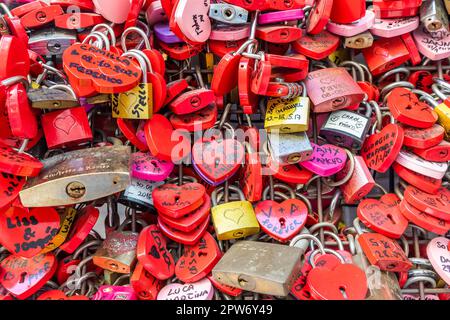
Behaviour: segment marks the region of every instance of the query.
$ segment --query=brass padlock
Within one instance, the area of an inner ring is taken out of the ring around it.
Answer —
[[[374,39],[373,35],[368,31],[361,33],[351,37],[345,37],[344,43],[344,47],[352,49],[362,49],[370,47],[373,45]]]
[[[67,86],[62,85],[58,85],[47,88],[31,89],[27,92],[27,94],[33,108],[40,109],[53,109],[51,110],[70,108],[80,106],[80,104],[75,94],[71,88]]]
[[[96,200],[123,191],[129,185],[130,181],[129,163],[130,159],[130,147],[124,146],[113,146],[109,147],[104,147],[84,149],[65,153],[46,159],[42,160],[44,166],[39,175],[29,180],[20,194],[20,198],[24,207],[40,207],[63,206]]]
[[[246,201],[243,192],[238,187],[231,185],[228,189],[237,193],[240,201],[228,201],[224,195],[224,187],[222,187],[215,189],[211,196],[212,203],[211,214],[213,223],[218,240],[225,240],[238,239],[259,233],[260,227],[252,205],[249,201]],[[219,204],[224,197],[225,203],[223,204]]]
[[[276,163],[294,164],[312,159],[311,158],[313,154],[313,149],[306,132],[293,133],[289,134],[281,134],[274,130],[268,134],[268,152]]]
[[[265,128],[267,131],[278,130],[282,133],[292,133],[308,131],[309,126],[310,104],[309,98],[308,98],[305,84],[301,83],[303,89],[302,96],[289,99],[277,98],[272,98],[268,99],[265,120]]]
[[[239,241],[230,248],[216,265],[212,271],[213,278],[221,283],[248,291],[277,296],[287,296],[300,273],[301,265],[301,260],[303,252],[300,248],[276,244],[252,241]]]
[[[439,79],[434,79],[435,83],[432,86],[433,91],[439,98],[444,101],[440,104],[433,100],[433,101],[426,99],[426,101],[431,103],[434,107],[434,111],[438,114],[438,123],[445,129],[446,135],[446,139],[449,140],[450,138],[450,98],[445,95],[441,89],[445,89],[446,91],[450,91],[450,85],[444,81]]]

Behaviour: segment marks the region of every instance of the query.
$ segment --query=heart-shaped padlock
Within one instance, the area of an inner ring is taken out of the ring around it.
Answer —
[[[300,163],[301,166],[310,171],[323,177],[328,177],[333,175],[340,171],[345,167],[347,160],[347,153],[341,148],[329,144],[323,145],[318,145],[311,143],[313,150],[313,154],[311,159]]]
[[[450,263],[450,240],[446,238],[442,237],[438,237],[431,240],[427,246],[427,255],[434,269],[444,281],[448,284],[450,284],[450,271],[449,267]]]
[[[163,181],[168,177],[173,170],[174,166],[173,162],[164,161],[152,156],[148,153],[137,152],[132,155],[131,173],[133,177],[143,180],[154,181],[158,182]]]
[[[173,283],[165,286],[161,290],[158,294],[157,300],[212,300],[214,293],[214,289],[211,282],[206,278],[205,278],[197,282],[186,284]]]
[[[404,199],[399,205],[399,209],[403,216],[411,222],[420,227],[428,231],[441,235],[445,235],[450,229],[450,222],[440,219],[436,218],[421,211],[417,209],[411,205]]]
[[[17,197],[19,193],[24,185],[26,181],[24,177],[17,176],[9,174],[2,172],[0,175],[0,209],[1,209],[12,203]]]
[[[404,130],[404,146],[414,148],[427,149],[437,145],[444,139],[445,129],[441,126],[436,124],[429,128],[419,128],[404,126],[402,126]]]
[[[209,216],[198,226],[193,230],[189,232],[182,232],[171,227],[166,224],[158,217],[158,225],[161,230],[165,236],[176,242],[186,245],[194,245],[200,240],[202,236],[206,231],[208,227],[210,221],[210,217]]]
[[[444,187],[439,188],[438,192],[434,195],[426,193],[412,186],[408,186],[405,190],[404,195],[406,201],[417,209],[422,211],[437,218],[445,220],[450,222],[450,190]]]
[[[160,186],[154,190],[152,194],[155,208],[161,213],[174,218],[178,218],[195,210],[201,206],[206,191],[204,186],[198,183],[189,183],[180,186],[172,184],[167,184]]]
[[[211,274],[207,276],[207,279],[209,279],[215,288],[221,292],[233,297],[237,297],[241,295],[243,290],[242,289],[233,287],[219,282],[218,282]]]

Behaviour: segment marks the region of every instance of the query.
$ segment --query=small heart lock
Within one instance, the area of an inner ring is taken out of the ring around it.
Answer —
[[[170,175],[173,170],[174,166],[173,162],[164,161],[152,156],[148,153],[139,152],[132,154],[131,173],[133,177],[143,180],[154,181],[158,182],[163,181]]]
[[[214,289],[211,282],[206,278],[194,283],[182,284],[176,283],[170,284],[162,288],[160,292],[158,293],[157,300],[212,300],[214,293]]]
[[[347,153],[343,149],[336,146],[330,145],[321,145],[321,146],[311,143],[313,150],[313,154],[311,159],[307,161],[299,163],[302,167],[320,176],[324,177],[328,177],[333,175],[339,172],[345,167],[347,159]]]
[[[427,246],[427,255],[434,269],[444,281],[448,284],[450,284],[450,271],[449,267],[450,263],[450,240],[446,238],[442,237],[438,237],[431,240]]]

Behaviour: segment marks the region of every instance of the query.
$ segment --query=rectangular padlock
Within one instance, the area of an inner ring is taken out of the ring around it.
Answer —
[[[369,194],[375,185],[375,182],[364,160],[361,156],[354,156],[355,165],[353,173],[349,181],[340,187],[343,194],[344,198],[346,204],[354,204],[358,201],[362,199]],[[339,172],[336,176],[337,180],[341,180],[345,178],[349,172],[350,168],[350,162],[347,163],[343,170]]]
[[[374,39],[373,34],[368,31],[356,35],[351,37],[345,37],[344,42],[344,46],[345,48],[356,49],[362,49],[370,47],[373,45]]]
[[[432,34],[437,32],[442,31],[446,33],[449,31],[449,22],[447,14],[442,0],[428,0],[423,2],[420,8],[420,18],[421,22],[427,31]]]
[[[77,41],[76,31],[72,30],[65,30],[50,28],[51,29],[46,29],[40,30],[33,32],[29,40],[29,49],[40,55],[45,57],[50,56],[56,56],[61,57],[65,50],[66,50],[73,44]]]
[[[295,281],[299,277],[301,266],[302,250],[299,248],[276,244],[251,241],[239,241],[230,248],[216,265],[212,271],[213,278],[221,283],[248,291],[264,294],[278,296],[287,296]]]
[[[27,93],[29,99],[33,108],[40,109],[62,109],[76,107],[80,105],[78,101],[73,95],[66,91],[57,89],[40,88],[38,89],[30,89]]]
[[[96,200],[123,191],[129,185],[130,181],[129,164],[131,151],[129,147],[123,146],[114,146],[110,147],[104,147],[85,149],[65,153],[47,159],[41,160],[44,166],[39,175],[29,180],[24,188],[20,193],[20,198],[24,206],[29,207],[40,207],[63,206]]]
[[[267,110],[265,118],[265,128],[267,131],[278,130],[282,133],[292,133],[308,131],[309,125],[310,102],[308,97],[304,96],[305,97],[298,97],[290,99],[276,98],[269,98],[267,104]]]
[[[331,112],[360,104],[363,101],[365,94],[356,82],[351,76],[345,68],[328,68],[309,73],[305,81],[308,94],[313,104],[313,109],[315,113]]]
[[[335,145],[357,150],[361,149],[363,143],[371,126],[371,122],[369,118],[359,114],[358,113],[345,110],[340,110],[331,113],[326,121],[323,125],[320,131],[320,135],[326,139],[329,142]]]
[[[247,22],[248,18],[248,11],[240,7],[229,4],[223,3],[217,3],[215,4],[211,4],[209,10],[209,17],[217,21],[229,24],[243,24]]]
[[[313,149],[306,132],[293,133],[289,134],[281,134],[276,131],[273,131],[268,134],[269,151],[273,160],[278,163],[295,164],[300,162],[309,160],[311,158],[313,153]]]

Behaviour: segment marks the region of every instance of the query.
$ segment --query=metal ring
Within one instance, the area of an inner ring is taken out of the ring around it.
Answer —
[[[344,148],[344,149],[348,156],[348,158],[350,162],[350,167],[348,172],[344,178],[339,181],[334,181],[330,179],[332,178],[321,178],[322,182],[330,187],[339,187],[345,184],[352,178],[355,168],[355,159],[353,155],[348,149]]]
[[[146,49],[151,49],[150,41],[149,40],[147,35],[142,29],[135,27],[130,27],[123,32],[121,39],[121,46],[124,52],[127,52],[128,50],[126,44],[126,40],[128,35],[132,33],[136,33],[140,35],[143,40],[145,44]]]

